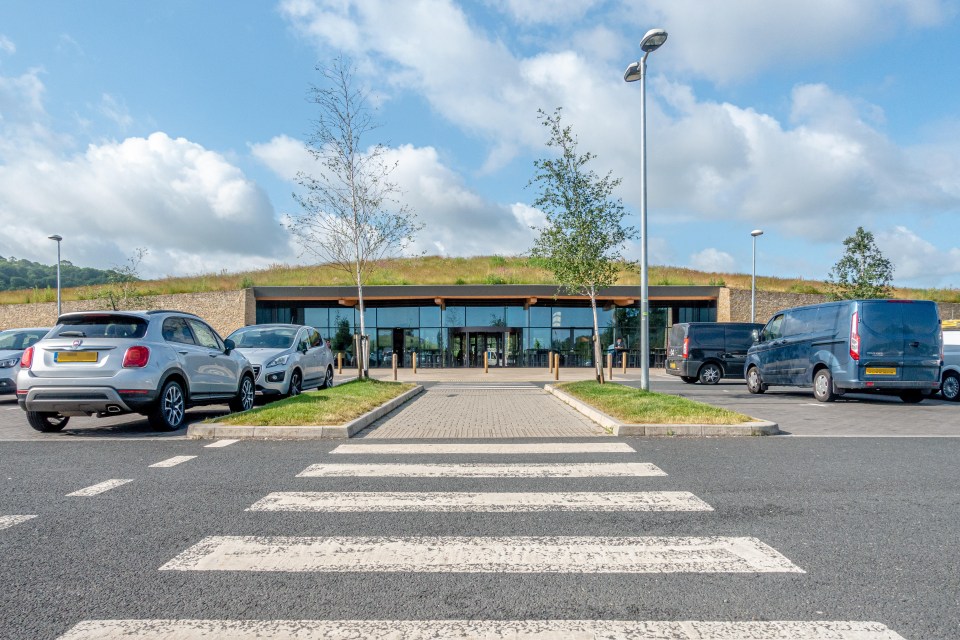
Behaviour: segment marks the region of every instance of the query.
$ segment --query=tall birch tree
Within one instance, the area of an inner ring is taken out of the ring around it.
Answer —
[[[613,178],[610,172],[601,177],[587,167],[596,155],[578,152],[578,141],[569,125],[564,126],[561,121],[561,109],[557,107],[551,115],[539,109],[538,117],[549,132],[548,148],[553,149],[558,155],[534,161],[535,174],[528,184],[536,188],[539,194],[533,204],[545,215],[546,225],[534,228],[539,234],[530,255],[542,259],[555,276],[562,290],[588,296],[590,300],[594,324],[593,347],[596,381],[603,383],[603,368],[597,312],[597,296],[600,289],[615,284],[624,261],[622,253],[625,242],[637,234],[633,228],[624,226],[623,221],[626,214],[621,199],[614,197],[614,192],[621,182],[620,178]]]
[[[316,67],[323,77],[322,84],[310,87],[309,98],[317,107],[317,117],[305,147],[317,162],[314,172],[298,172],[297,181],[304,191],[293,194],[301,209],[300,213],[287,215],[284,224],[304,252],[344,271],[357,287],[360,330],[362,349],[358,355],[364,377],[369,374],[369,346],[366,339],[364,285],[373,266],[381,259],[403,253],[420,227],[414,213],[400,201],[401,190],[390,178],[398,163],[389,161],[387,147],[378,142],[366,147],[368,138],[378,128],[368,103],[368,93],[355,86],[354,67],[342,57],[337,57],[329,65]]]

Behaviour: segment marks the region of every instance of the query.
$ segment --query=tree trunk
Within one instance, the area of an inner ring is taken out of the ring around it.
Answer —
[[[594,361],[596,381],[600,384],[604,384],[603,371],[603,365],[601,361],[601,350],[598,326],[598,320],[596,304],[596,289],[590,288],[590,296],[593,319],[593,329],[594,327],[593,341]]]

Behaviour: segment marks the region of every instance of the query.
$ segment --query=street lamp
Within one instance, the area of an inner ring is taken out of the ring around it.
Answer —
[[[59,235],[55,234],[47,237],[50,239],[56,241],[57,245],[57,318],[59,318],[61,311],[61,261],[60,244],[63,238]]]
[[[647,223],[646,153],[645,110],[645,93],[646,61],[648,54],[663,45],[668,35],[664,29],[650,29],[639,42],[644,55],[640,60],[629,65],[624,75],[624,81],[629,82],[640,80],[641,99],[640,112],[640,163],[641,185],[641,297],[640,305],[641,317],[641,389],[649,392],[649,301],[648,294]]]
[[[753,239],[752,275],[751,296],[751,323],[755,322],[755,308],[756,286],[756,240],[758,236],[763,235],[763,231],[759,229],[756,229],[751,232]]]

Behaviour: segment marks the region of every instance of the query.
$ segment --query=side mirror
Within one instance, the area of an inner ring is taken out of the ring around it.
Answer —
[[[760,330],[755,329],[751,331],[751,335],[754,343],[757,343],[762,342]]]
[[[233,351],[236,347],[235,342],[231,339],[228,338],[224,340],[225,354],[229,355],[231,351]]]

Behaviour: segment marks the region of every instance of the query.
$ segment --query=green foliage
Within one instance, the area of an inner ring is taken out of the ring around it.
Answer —
[[[712,278],[708,281],[710,286],[714,286],[725,287],[726,285],[724,278],[721,277],[717,278]]]
[[[34,289],[52,289],[54,293],[54,300],[57,282],[56,264],[46,265],[22,259],[0,257],[0,291]],[[76,267],[69,261],[61,260],[61,288],[95,285],[108,283],[115,274],[110,270],[103,270],[86,267]]]
[[[353,337],[350,331],[350,322],[346,319],[342,317],[337,324],[336,332],[331,341],[331,347],[334,352],[342,351],[347,352],[351,351],[353,346]]]
[[[239,287],[240,289],[244,289],[253,288],[255,284],[252,278],[248,276],[244,276],[241,280]]]
[[[857,299],[890,298],[892,293],[891,284],[894,268],[891,262],[884,257],[875,243],[873,234],[859,226],[854,235],[845,239],[843,243],[846,248],[844,256],[838,261],[828,275],[828,281],[832,289],[831,295],[837,299]]]
[[[506,280],[499,276],[492,274],[488,274],[484,279],[485,284],[496,285],[508,284]]]
[[[147,252],[146,248],[137,248],[128,260],[126,265],[115,267],[112,271],[112,276],[106,285],[99,287],[95,297],[109,305],[112,310],[131,309],[148,309],[152,300],[139,289],[138,285],[141,281],[139,277],[139,266]]]
[[[788,292],[800,294],[821,294],[823,293],[820,288],[810,283],[799,282],[793,284],[788,288]]]
[[[507,261],[505,257],[499,255],[495,255],[490,257],[489,261],[491,266],[496,267],[503,267],[507,265]]]

